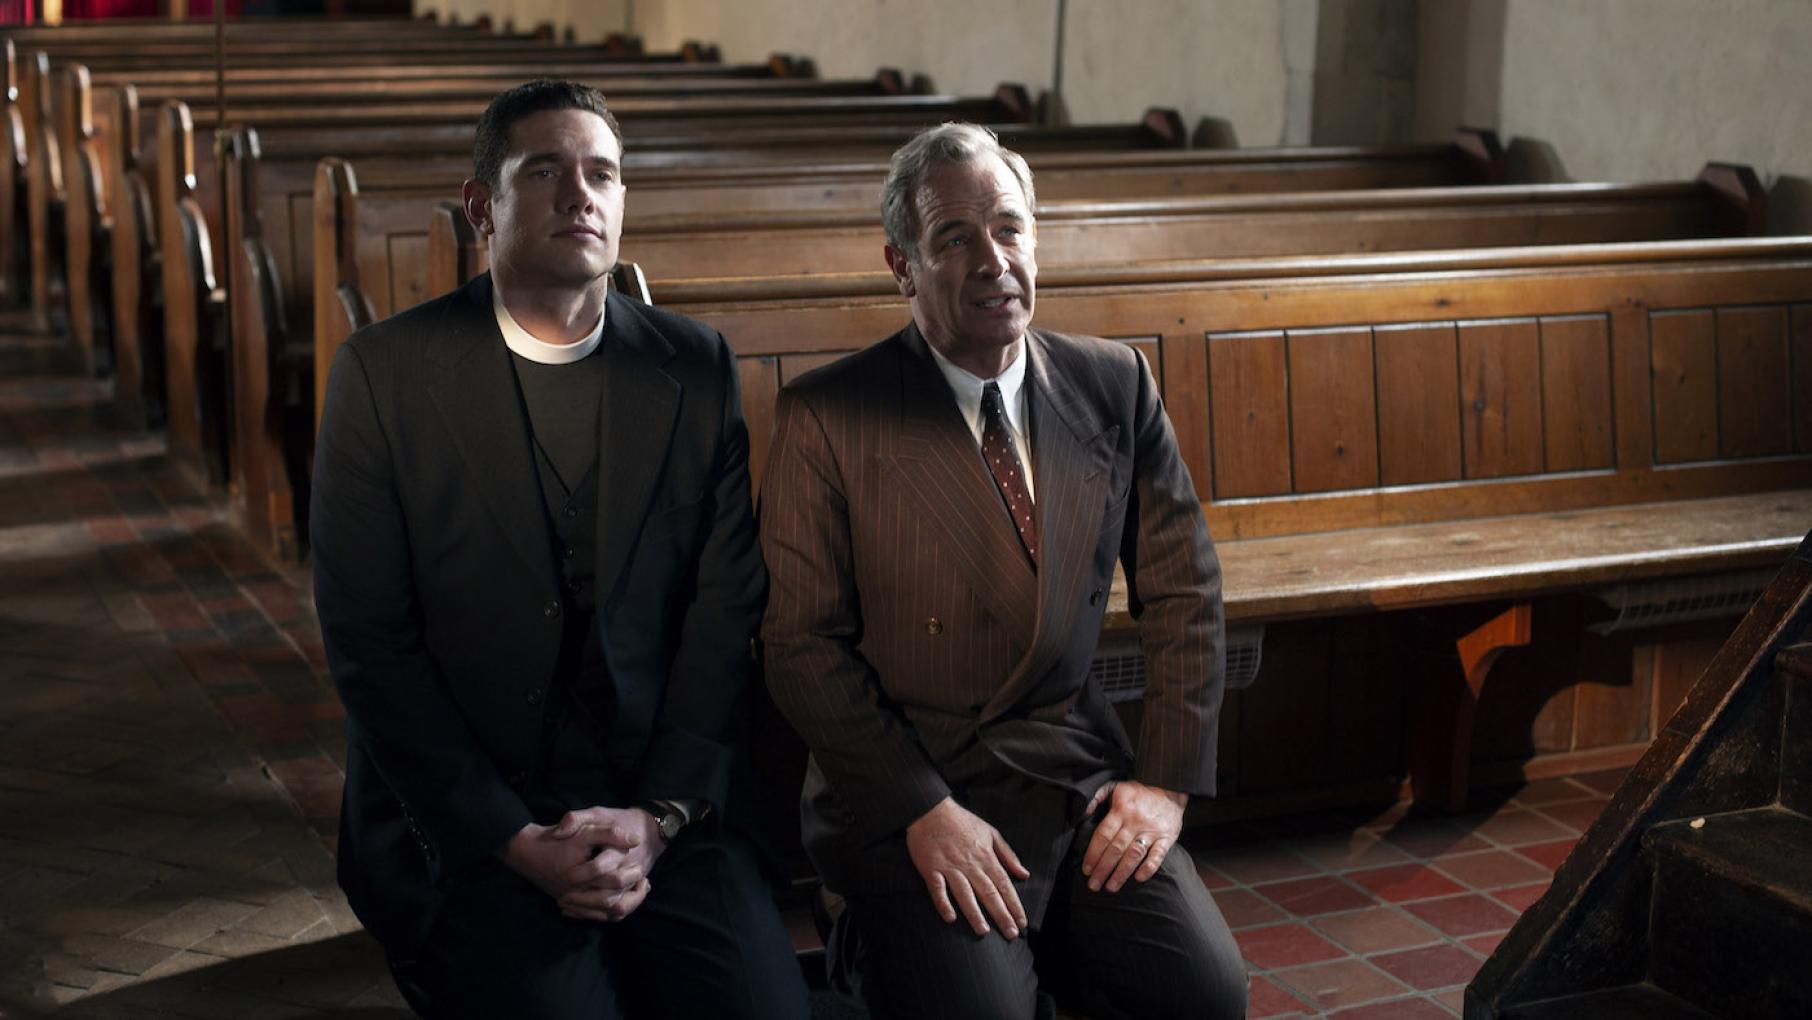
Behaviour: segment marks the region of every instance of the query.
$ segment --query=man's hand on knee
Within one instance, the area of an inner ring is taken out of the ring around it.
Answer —
[[[987,917],[991,916],[1008,939],[1017,938],[1027,925],[1026,914],[1010,878],[1027,879],[1031,875],[998,831],[982,819],[947,797],[907,827],[906,840],[909,856],[926,884],[936,911],[948,923],[954,923],[960,911],[977,935],[986,935],[989,929]]]
[[[1187,794],[1169,791],[1132,781],[1122,781],[1102,790],[1110,799],[1109,811],[1098,825],[1084,854],[1082,869],[1091,891],[1118,892],[1130,877],[1142,883],[1155,875],[1180,835]]]

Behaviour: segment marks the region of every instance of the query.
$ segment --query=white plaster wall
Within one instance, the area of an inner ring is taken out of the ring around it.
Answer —
[[[1275,145],[1285,141],[1290,79],[1289,44],[1295,43],[1296,69],[1312,61],[1314,5],[1293,0],[1145,0],[1138,2],[1071,0],[1068,10],[1064,91],[1074,122],[1129,121],[1153,105],[1177,107],[1190,128],[1206,115],[1229,120],[1241,145]],[[1303,57],[1305,26],[1307,58]]]
[[[883,66],[929,75],[940,92],[988,95],[1001,81],[1023,83],[1035,96],[1050,85],[1056,26],[1054,0],[663,0],[634,0],[633,22],[648,49],[668,50],[689,39],[718,44],[726,62],[759,61],[778,51],[815,59],[821,78],[866,78]]]
[[[1316,0],[1069,0],[1062,89],[1074,122],[1132,121],[1150,106],[1176,106],[1190,127],[1206,114],[1230,119],[1243,145],[1276,144],[1286,137],[1290,68],[1305,82],[1312,73]],[[689,38],[718,43],[726,60],[757,60],[779,50],[812,57],[825,77],[867,76],[883,65],[929,75],[941,92],[984,95],[1002,81],[1020,82],[1037,95],[1055,80],[1058,3],[1052,0],[633,0],[633,22],[649,47],[666,50]],[[1306,140],[1307,108],[1298,111]]]
[[[1691,177],[1710,159],[1750,163],[1768,184],[1784,185],[1777,199],[1803,202],[1800,184],[1812,171],[1812,1],[1787,0],[1449,0],[1444,14],[1424,0],[1418,134],[1439,138],[1462,120],[1486,120],[1493,112],[1506,143],[1521,136],[1549,143],[1569,178],[1632,181]],[[1501,20],[1501,32],[1491,31],[1492,20]]]

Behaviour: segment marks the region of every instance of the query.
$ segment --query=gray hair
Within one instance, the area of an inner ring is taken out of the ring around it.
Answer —
[[[894,153],[882,193],[881,208],[887,244],[905,253],[909,261],[918,262],[916,240],[920,225],[917,221],[916,195],[926,176],[937,166],[970,163],[992,155],[1001,159],[1019,183],[1029,212],[1035,204],[1032,174],[1024,158],[1001,144],[994,132],[983,126],[960,122],[947,122],[918,134]]]

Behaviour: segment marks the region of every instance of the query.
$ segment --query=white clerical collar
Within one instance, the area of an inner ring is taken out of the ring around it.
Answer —
[[[927,341],[926,346],[931,352],[938,367],[951,388],[959,409],[979,442],[982,429],[979,413],[984,386],[991,381],[998,385],[1009,426],[1016,435],[1022,437],[1027,436],[1024,385],[1027,363],[1026,342],[1023,336],[1014,346],[1010,362],[1000,375],[991,380],[985,380],[952,363]]]
[[[584,359],[600,345],[605,319],[604,310],[600,311],[598,323],[588,336],[575,342],[563,344],[552,344],[534,337],[515,320],[505,305],[500,292],[493,281],[493,305],[497,324],[510,351],[530,361],[551,365],[571,364]]]

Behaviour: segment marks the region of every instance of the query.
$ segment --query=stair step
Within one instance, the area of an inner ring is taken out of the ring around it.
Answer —
[[[1685,820],[1657,825],[1643,835],[1643,846],[1655,865],[1655,878],[1650,929],[1650,980],[1658,987],[1718,1013],[1760,1016],[1812,1016],[1812,819],[1792,811],[1771,807],[1706,817],[1698,829]]]
[[[1648,984],[1638,984],[1546,1001],[1518,1007],[1505,1014],[1505,1020],[1716,1020],[1716,1014],[1707,1012],[1665,991]]]

